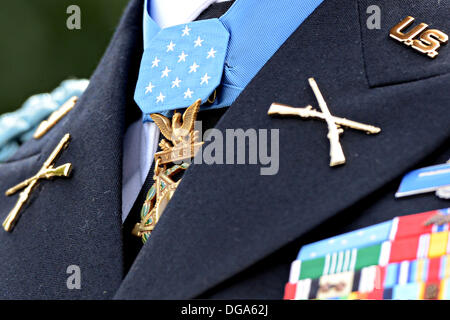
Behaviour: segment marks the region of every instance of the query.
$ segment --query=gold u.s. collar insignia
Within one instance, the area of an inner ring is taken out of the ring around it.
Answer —
[[[403,43],[407,46],[411,46],[414,49],[424,54],[431,58],[435,58],[438,54],[438,50],[442,44],[446,44],[449,38],[448,35],[441,31],[436,29],[432,29],[426,30],[429,24],[421,23],[405,33],[402,32],[411,25],[415,19],[410,16],[408,16],[390,30],[390,37]],[[418,40],[414,38],[419,37]]]
[[[32,177],[13,187],[6,191],[6,196],[10,196],[23,189],[15,206],[8,215],[6,219],[4,220],[3,225],[4,230],[9,232],[12,231],[14,225],[18,217],[20,212],[28,200],[30,195],[40,180],[44,179],[48,180],[55,177],[67,177],[71,174],[72,166],[70,162],[56,168],[55,169],[54,164],[60,155],[68,146],[71,138],[70,134],[66,134],[59,143],[45,162],[37,174]]]
[[[308,81],[315,95],[322,113],[315,110],[309,105],[304,108],[296,108],[277,103],[272,104],[268,111],[268,115],[292,115],[299,116],[302,118],[314,118],[326,121],[328,126],[328,134],[327,136],[330,142],[330,167],[345,164],[346,160],[339,139],[340,134],[344,132],[341,127],[346,127],[366,132],[368,134],[377,134],[382,130],[377,127],[342,118],[332,116],[314,78],[309,78]]]

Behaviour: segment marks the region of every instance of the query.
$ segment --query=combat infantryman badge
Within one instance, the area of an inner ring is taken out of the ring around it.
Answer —
[[[188,168],[190,164],[185,160],[190,160],[201,147],[204,143],[199,140],[199,132],[194,130],[194,126],[201,103],[200,98],[186,110],[182,117],[183,121],[181,124],[181,114],[177,112],[173,115],[172,122],[167,118],[159,114],[151,114],[151,117],[160,129],[166,139],[162,139],[159,145],[162,151],[155,154],[154,183],[147,194],[144,204],[141,211],[141,221],[136,224],[132,232],[136,236],[141,237],[145,244],[154,229],[168,203],[172,197],[181,180],[181,178],[176,181],[176,177]],[[168,169],[167,163],[181,162],[181,164],[175,164]]]
[[[327,121],[328,131],[329,131],[327,136],[330,141],[330,166],[335,166],[345,164],[346,160],[339,139],[340,134],[343,132],[342,126],[366,132],[368,134],[375,134],[380,133],[381,129],[372,125],[368,125],[343,118],[340,118],[332,116],[314,78],[309,78],[308,81],[317,99],[322,112],[319,112],[315,110],[309,105],[303,108],[296,108],[274,102],[269,109],[268,114],[271,115],[294,115],[299,116],[302,118],[315,118]]]
[[[438,50],[442,44],[446,44],[448,41],[448,35],[443,32],[436,29],[430,29],[426,31],[425,30],[428,26],[427,24],[421,23],[413,28],[409,32],[403,33],[404,29],[408,27],[412,24],[415,19],[409,15],[397,25],[390,30],[390,37],[403,43],[422,53],[427,54],[431,58],[435,58],[438,54]],[[413,39],[419,36],[420,35],[419,39]]]
[[[13,226],[17,219],[21,210],[28,200],[29,197],[33,190],[38,184],[39,180],[44,179],[48,180],[55,177],[69,177],[72,169],[72,164],[68,163],[56,168],[55,169],[54,164],[62,152],[64,150],[68,147],[70,139],[70,134],[66,134],[59,143],[36,175],[11,188],[6,191],[6,196],[10,196],[16,193],[20,190],[24,189],[20,194],[16,204],[3,223],[4,230],[9,232],[13,230]]]

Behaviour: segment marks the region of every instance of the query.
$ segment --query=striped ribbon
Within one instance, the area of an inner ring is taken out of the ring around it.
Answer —
[[[313,259],[326,256],[328,253],[349,250],[356,248],[360,248],[383,243],[385,241],[396,241],[405,238],[417,237],[423,234],[440,232],[449,230],[449,224],[437,225],[425,225],[425,222],[435,215],[449,215],[450,209],[446,209],[436,210],[410,215],[395,218],[391,220],[371,226],[336,236],[303,246],[299,252],[296,260],[304,260]]]
[[[320,276],[345,272],[361,270],[362,268],[373,265],[385,265],[388,261],[390,250],[390,242],[385,242],[382,244],[376,245],[363,248],[348,250],[328,254],[324,257],[308,260],[297,260],[292,263],[291,268],[290,278],[289,282],[293,283],[299,280],[310,278],[319,278]]]
[[[399,263],[391,263],[384,267],[377,265],[366,267],[354,272],[345,272],[336,274],[324,275],[319,278],[313,279],[307,279],[287,283],[285,290],[285,299],[320,299],[337,298],[360,299],[418,299],[433,298],[427,291],[427,285],[433,285],[438,292],[435,298],[438,296],[443,299],[448,299],[450,294],[448,283],[450,276],[450,255],[445,255],[441,257],[430,259],[418,259],[411,261],[403,261]],[[333,290],[333,286],[330,287],[329,283],[334,284],[340,284],[339,290]],[[323,287],[328,290],[324,292]],[[417,291],[420,287],[422,291]]]
[[[342,251],[328,254],[324,257],[306,260],[297,260],[292,263],[290,277],[289,281],[292,283],[302,279],[313,278],[317,278],[323,275],[333,274],[351,271],[356,271],[371,265],[378,265],[383,266],[389,263],[393,263],[424,258],[434,258],[442,256],[450,252],[450,244],[449,231],[437,232],[439,233],[426,234],[416,237],[407,238],[394,241],[386,241],[381,244],[362,248]]]
[[[298,286],[304,286],[309,287],[315,281],[310,279],[319,279],[324,276],[353,272],[358,272],[369,266],[388,266],[389,270],[396,268],[401,268],[403,276],[407,267],[411,270],[409,274],[420,274],[414,278],[417,283],[424,280],[421,270],[427,270],[427,263],[436,261],[434,259],[450,253],[449,223],[429,225],[426,223],[429,219],[450,214],[450,208],[393,218],[395,219],[390,221],[351,232],[304,246],[300,251],[297,259],[292,263],[290,273],[289,282],[286,286],[286,295],[292,298],[292,294],[296,292]],[[399,285],[407,282],[403,281]]]

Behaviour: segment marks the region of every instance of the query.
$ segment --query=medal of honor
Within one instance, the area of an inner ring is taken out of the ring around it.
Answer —
[[[194,130],[194,125],[202,101],[199,99],[186,110],[183,116],[176,111],[171,121],[167,118],[159,114],[152,114],[151,117],[158,126],[165,138],[161,140],[159,146],[163,150],[155,154],[155,169],[153,178],[155,182],[148,192],[146,199],[141,211],[141,221],[136,224],[132,232],[136,236],[141,237],[145,244],[159,220],[163,212],[182,179],[175,179],[190,166],[187,160],[190,160],[201,147],[203,142],[199,141],[199,132]],[[181,164],[174,164],[169,167],[169,163],[181,162]]]

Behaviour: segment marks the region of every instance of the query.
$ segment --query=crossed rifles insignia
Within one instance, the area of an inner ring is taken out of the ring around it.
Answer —
[[[370,125],[364,124],[343,118],[336,117],[332,116],[314,78],[309,78],[308,81],[315,95],[322,113],[312,108],[314,107],[309,105],[303,108],[295,108],[287,105],[276,103],[272,104],[268,112],[269,115],[294,115],[299,116],[302,118],[314,118],[326,121],[328,128],[328,134],[327,136],[330,142],[330,166],[335,166],[345,164],[346,160],[340,141],[340,136],[343,132],[342,126],[366,132],[368,134],[376,134],[380,132],[380,128]]]
[[[10,196],[23,189],[19,196],[18,200],[15,206],[4,221],[3,226],[4,230],[9,232],[12,231],[14,225],[19,216],[19,214],[27,202],[32,192],[40,180],[46,179],[47,180],[56,177],[69,177],[72,170],[72,164],[68,163],[55,168],[54,164],[62,152],[64,150],[68,147],[70,140],[70,134],[66,134],[62,139],[46,161],[45,162],[37,174],[32,177],[13,187],[6,191],[6,196]]]
[[[204,143],[199,140],[199,132],[194,130],[195,121],[202,101],[198,100],[184,112],[182,117],[180,113],[175,112],[171,121],[167,118],[159,114],[151,114],[151,117],[158,127],[166,139],[162,139],[159,145],[162,151],[155,154],[154,183],[147,194],[146,199],[141,211],[141,221],[136,224],[132,232],[134,235],[142,238],[143,242],[146,242],[159,220],[163,212],[182,179],[178,176],[189,167],[189,161],[201,147]],[[171,163],[174,163],[169,167],[167,165]]]

